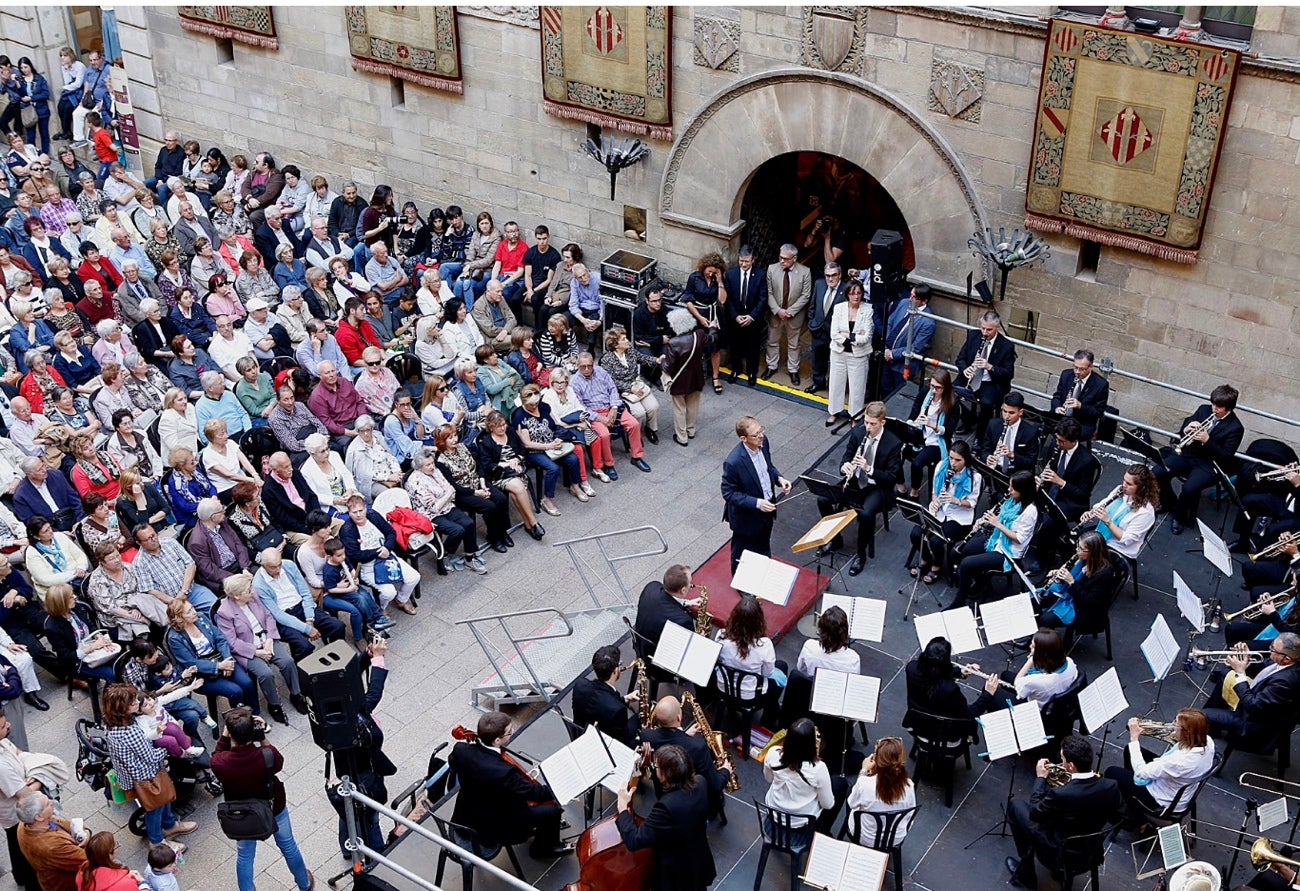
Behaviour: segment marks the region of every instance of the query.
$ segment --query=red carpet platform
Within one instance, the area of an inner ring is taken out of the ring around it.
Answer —
[[[769,636],[776,640],[795,628],[798,621],[814,604],[829,582],[829,577],[823,574],[819,584],[817,574],[811,569],[800,567],[792,592],[786,605],[781,606],[764,599],[759,598],[767,621]],[[730,542],[720,548],[703,564],[693,571],[693,584],[707,586],[709,593],[708,611],[715,626],[722,626],[741,595],[731,587],[730,556]],[[788,565],[799,565],[783,560]]]

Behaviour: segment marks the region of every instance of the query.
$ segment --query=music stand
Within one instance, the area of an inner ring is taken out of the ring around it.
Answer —
[[[1127,428],[1121,427],[1121,447],[1127,448],[1140,454],[1149,464],[1164,466],[1163,457],[1159,449],[1147,440],[1142,438]]]
[[[841,534],[851,521],[857,517],[856,507],[850,506],[850,508],[835,515],[850,514],[849,518],[824,542],[811,545],[798,546],[804,541],[802,537],[791,550],[799,553],[809,547],[816,547],[814,562],[803,566],[812,565],[817,573],[817,583],[819,587],[822,573],[823,560],[829,558],[828,569],[828,589],[839,572],[835,564],[835,558],[841,554],[835,549],[822,550],[822,545],[828,544]],[[832,482],[805,474],[796,478],[805,484],[806,490],[819,499],[838,505],[845,502],[845,494],[842,481],[836,480]]]
[[[1234,484],[1229,476],[1217,461],[1211,461],[1218,484],[1227,495],[1230,502],[1236,506],[1241,516],[1249,523],[1254,519],[1245,507]],[[1225,510],[1220,523],[1219,532],[1220,539],[1224,536],[1229,511]]]
[[[998,468],[989,466],[981,460],[975,460],[969,465],[984,478],[983,491],[989,494],[990,505],[999,503],[1009,488],[1010,475],[1004,473]]]
[[[918,552],[925,547],[927,537],[932,536],[940,540],[946,552],[951,549],[952,543],[943,533],[941,521],[918,502],[900,498],[895,501],[902,518],[921,528],[921,542],[918,548]],[[906,607],[902,618],[904,622],[908,621],[921,580],[919,571],[914,578]],[[906,585],[898,589],[898,594],[902,594]],[[936,594],[936,604],[940,603]]]

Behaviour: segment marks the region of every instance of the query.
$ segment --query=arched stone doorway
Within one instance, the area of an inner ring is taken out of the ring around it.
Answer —
[[[792,152],[818,152],[848,160],[877,179],[905,217],[915,246],[917,272],[921,277],[956,286],[971,271],[984,275],[966,243],[973,233],[988,225],[982,202],[954,150],[927,122],[898,98],[865,81],[843,75],[799,69],[782,69],[745,78],[706,100],[672,147],[661,183],[659,215],[666,224],[732,241],[743,227],[741,204],[752,176],[767,160]]]

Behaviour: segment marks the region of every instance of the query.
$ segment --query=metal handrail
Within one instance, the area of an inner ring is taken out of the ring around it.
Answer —
[[[617,570],[617,565],[622,562],[643,557],[661,555],[668,552],[668,544],[659,529],[653,525],[640,526],[588,535],[556,542],[551,546],[565,548],[596,608],[604,606],[597,597],[595,587],[588,575],[587,569],[574,548],[575,545],[591,541],[595,541],[620,590],[624,604],[631,605],[632,597]],[[659,543],[656,548],[628,554],[611,556],[606,546],[606,540],[616,537],[646,531],[652,531]]]
[[[379,814],[384,815],[453,854],[457,859],[470,862],[476,867],[487,870],[493,876],[522,891],[540,891],[537,887],[506,871],[451,841],[431,831],[398,812],[360,792],[347,776],[342,776],[337,789],[339,795],[358,802]],[[442,891],[436,884],[416,874],[365,844],[359,833],[355,811],[352,807],[343,807],[349,837],[344,845],[350,852],[359,853],[428,891]],[[360,872],[361,864],[358,860],[354,867],[354,872]]]
[[[488,658],[493,670],[503,683],[508,684],[502,661],[500,663],[493,651],[501,649],[496,644],[488,640],[479,629],[479,623],[494,621],[498,623],[513,647],[521,663],[533,681],[534,689],[540,693],[545,688],[542,680],[537,674],[527,657],[521,644],[534,641],[568,636],[573,633],[573,627],[565,614],[556,608],[546,607],[509,613],[475,617],[457,621],[458,625],[462,624],[467,625]],[[565,626],[565,633],[538,634],[521,637],[515,637],[508,624],[509,619],[524,616],[544,614],[549,613],[558,618]],[[512,698],[519,705],[519,699],[512,693]]]

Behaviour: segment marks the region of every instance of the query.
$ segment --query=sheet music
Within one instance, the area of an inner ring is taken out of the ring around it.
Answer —
[[[807,884],[824,889],[838,889],[844,873],[844,868],[849,852],[849,843],[838,841],[827,835],[816,833],[814,837],[808,856],[803,879]]]
[[[944,637],[950,642],[954,654],[980,649],[985,646],[980,639],[974,615],[967,607],[959,607],[944,612],[914,617],[915,628],[920,645],[923,649],[934,637]]]
[[[984,714],[977,719],[983,728],[988,757],[991,761],[1019,753],[1011,712],[1004,709]]]
[[[813,689],[809,707],[811,711],[824,715],[840,716],[848,684],[849,674],[831,669],[818,668],[815,673]]]
[[[707,685],[721,649],[721,644],[666,621],[652,659],[653,663],[698,685]]]
[[[602,779],[600,785],[616,795],[620,789],[624,787],[634,771],[638,755],[636,751],[621,742],[610,737],[602,732],[600,737],[613,761],[613,767],[612,772]]]
[[[831,534],[839,522],[838,518],[832,516],[823,519],[819,522],[807,533],[802,537],[814,540],[824,539]]]
[[[1142,643],[1140,648],[1152,672],[1155,679],[1162,679],[1168,672],[1179,654],[1179,646],[1168,626],[1163,614],[1158,614],[1152,625],[1149,635]]]
[[[889,854],[860,845],[842,842],[849,848],[843,870],[843,877],[839,888],[845,891],[852,889],[868,889],[878,891],[882,887],[889,862]]]
[[[1175,824],[1160,828],[1157,833],[1164,865],[1166,870],[1173,869],[1188,861],[1182,837],[1180,824]]]
[[[855,640],[878,642],[883,641],[886,601],[835,594],[828,592],[823,595],[823,612],[838,605],[848,616],[850,637]]]
[[[853,720],[873,723],[877,720],[880,679],[872,676],[856,675],[849,675],[844,697],[842,715]]]
[[[1020,594],[993,602],[982,604],[979,609],[984,625],[985,637],[989,646],[1034,635],[1038,628],[1029,594]]]
[[[1205,558],[1209,561],[1227,577],[1231,578],[1234,574],[1232,557],[1225,543],[1214,531],[1198,518],[1197,523],[1203,542],[1203,551]]]
[[[1129,706],[1119,680],[1116,668],[1112,667],[1081,690],[1078,695],[1081,712],[1085,726],[1089,733],[1094,733],[1118,715],[1128,710]]]
[[[778,561],[750,551],[744,551],[733,576],[732,587],[738,590],[783,606],[787,604],[799,570],[798,566]]]
[[[1039,747],[1047,741],[1045,730],[1042,720],[1040,707],[1037,701],[1033,700],[1015,705],[1011,710],[1011,719],[1019,750],[1023,752]]]
[[[1264,803],[1258,806],[1257,811],[1260,832],[1263,833],[1276,826],[1286,824],[1289,820],[1288,813],[1287,798],[1284,796],[1278,799]]]
[[[813,712],[865,722],[875,722],[878,712],[880,678],[847,673],[825,668],[818,668],[815,675],[812,695],[809,708]]]
[[[1173,580],[1176,598],[1180,613],[1193,627],[1199,633],[1204,631],[1205,619],[1205,611],[1202,602],[1194,593],[1175,569],[1173,573]]]
[[[592,724],[582,736],[542,761],[541,770],[557,801],[567,803],[602,781],[611,773],[615,765],[600,738],[600,732]]]

